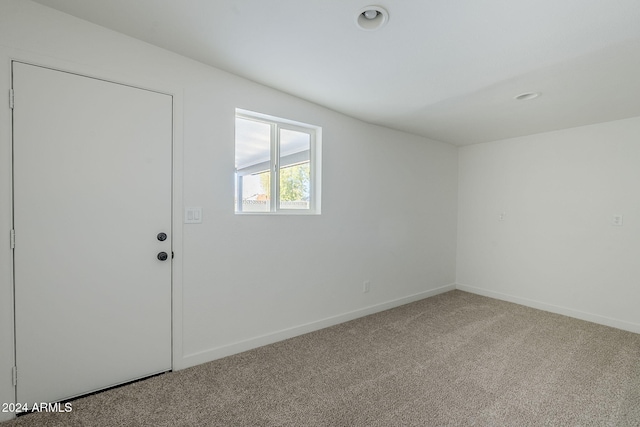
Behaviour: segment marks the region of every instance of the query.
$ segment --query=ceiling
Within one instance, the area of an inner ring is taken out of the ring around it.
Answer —
[[[37,2],[368,122],[459,145],[465,145],[631,117],[640,115],[640,0],[409,0],[275,0],[36,0]],[[388,23],[376,31],[365,31],[355,26],[357,14],[367,5],[378,5],[389,11]],[[541,92],[541,97],[527,101],[516,101],[514,96],[527,92]]]

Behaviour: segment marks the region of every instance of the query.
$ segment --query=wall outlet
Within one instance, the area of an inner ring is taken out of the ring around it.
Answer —
[[[371,284],[369,280],[367,280],[363,282],[363,293],[368,293],[370,290],[370,286]]]
[[[623,215],[619,214],[614,214],[613,217],[612,221],[612,225],[617,226],[622,226],[623,224]]]

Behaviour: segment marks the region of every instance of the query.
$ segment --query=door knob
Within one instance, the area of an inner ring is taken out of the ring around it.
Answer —
[[[159,252],[157,256],[158,260],[163,261],[167,260],[168,258],[168,254],[165,252]]]
[[[162,232],[157,235],[157,239],[160,241],[165,241],[167,238],[167,234],[163,232]]]

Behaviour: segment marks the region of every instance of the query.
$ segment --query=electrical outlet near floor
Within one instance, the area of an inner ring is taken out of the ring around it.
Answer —
[[[614,214],[613,217],[612,221],[612,225],[617,226],[622,226],[623,224],[623,215],[621,214]]]
[[[363,283],[363,293],[368,293],[370,290],[370,286],[371,284],[369,280],[365,280]]]

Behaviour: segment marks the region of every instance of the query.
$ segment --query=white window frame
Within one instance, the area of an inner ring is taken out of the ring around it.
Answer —
[[[270,159],[268,163],[268,169],[271,173],[270,188],[270,202],[269,211],[263,212],[242,212],[242,176],[264,170],[264,165],[245,168],[241,174],[235,169],[236,205],[234,209],[236,215],[319,215],[321,211],[321,160],[322,128],[317,126],[237,108],[235,118],[256,121],[270,125]],[[310,174],[309,209],[290,209],[280,207],[280,167],[278,163],[280,158],[280,129],[290,130],[308,134],[310,138],[310,149],[309,156]]]

